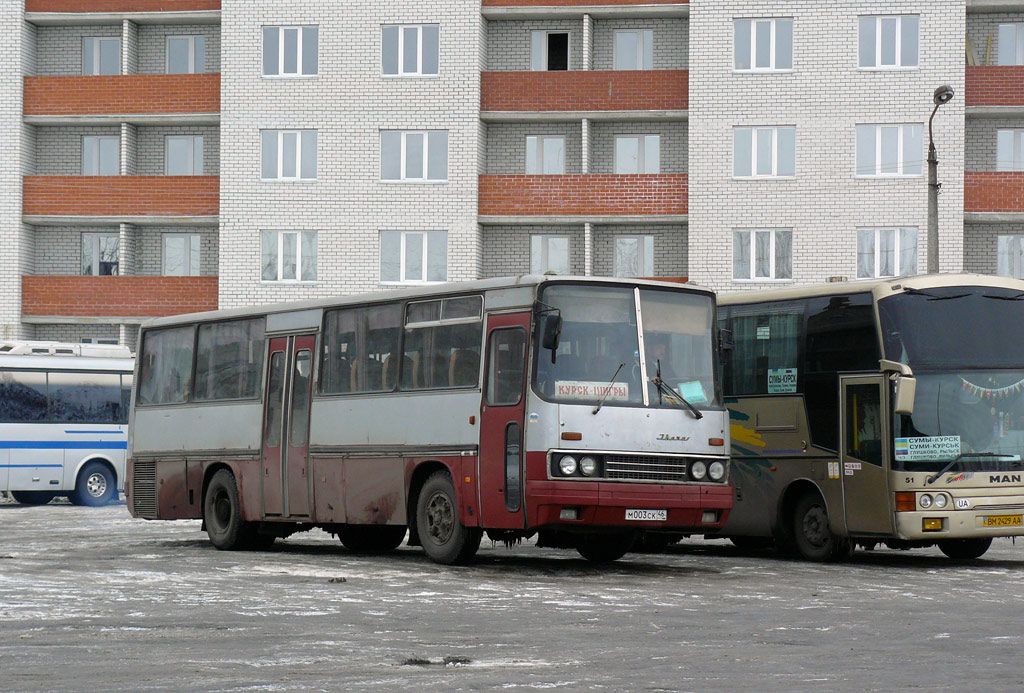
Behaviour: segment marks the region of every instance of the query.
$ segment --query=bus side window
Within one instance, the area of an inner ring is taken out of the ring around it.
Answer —
[[[275,448],[281,445],[282,417],[284,394],[285,352],[278,351],[271,354],[270,370],[267,397],[267,405],[265,443],[268,448]]]
[[[488,364],[487,404],[491,406],[509,406],[518,404],[522,396],[523,382],[523,368],[525,360],[526,332],[521,328],[495,330],[491,333]]]

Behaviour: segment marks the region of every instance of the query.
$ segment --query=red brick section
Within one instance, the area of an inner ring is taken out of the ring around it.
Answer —
[[[526,215],[677,215],[686,214],[688,209],[688,176],[684,174],[655,174],[633,175],[599,174],[572,174],[568,175],[481,175],[479,181],[479,214],[491,216]]]
[[[670,5],[689,4],[689,0],[482,0],[482,7],[505,7],[568,6],[589,6]]]
[[[1005,212],[1024,213],[1024,172],[985,172],[967,171],[965,175],[964,208],[965,212]]]
[[[688,108],[688,70],[652,70],[645,71],[483,72],[481,76],[481,111],[597,111],[620,110],[682,110]]]
[[[118,276],[110,277],[78,276],[22,276],[22,314],[26,316],[113,317],[156,317],[218,309],[218,277],[161,277]]]
[[[24,114],[29,115],[93,115],[140,114],[216,113],[220,112],[220,74],[166,74],[91,76],[41,76],[24,78]]]
[[[221,10],[221,0],[25,0],[25,12],[144,12]]]
[[[219,176],[26,176],[23,180],[23,215],[100,216],[203,216],[217,215],[219,208]]]
[[[965,106],[1024,106],[1024,66],[967,66],[966,71],[965,96]]]

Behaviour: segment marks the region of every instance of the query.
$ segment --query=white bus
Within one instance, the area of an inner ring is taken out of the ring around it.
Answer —
[[[73,504],[98,506],[117,499],[119,490],[123,489],[128,415],[134,362],[126,348],[103,347],[100,352],[111,356],[82,356],[95,348],[88,345],[2,342],[0,346],[0,491],[22,504],[44,504],[59,496],[66,496]]]

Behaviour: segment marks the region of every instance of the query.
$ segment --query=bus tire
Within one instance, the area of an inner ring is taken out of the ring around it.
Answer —
[[[10,493],[13,499],[20,504],[25,505],[41,505],[48,504],[56,495],[55,493],[42,491],[11,491]]]
[[[817,562],[831,562],[848,556],[851,552],[851,545],[849,541],[838,536],[831,531],[827,510],[823,499],[817,493],[806,493],[797,502],[793,517],[793,525],[795,540],[799,554],[807,560]]]
[[[992,538],[973,538],[969,539],[954,539],[942,540],[937,542],[940,551],[948,557],[957,560],[970,560],[980,558],[990,547],[992,542]]]
[[[219,550],[239,550],[248,548],[252,535],[250,530],[242,520],[241,507],[237,484],[234,475],[228,469],[219,469],[212,477],[208,485],[203,505],[203,518],[208,536],[212,544]]]
[[[113,501],[116,496],[116,481],[110,468],[101,462],[93,461],[85,464],[78,475],[74,492],[69,495],[69,500],[76,505],[95,507],[106,505]]]
[[[478,550],[482,535],[482,530],[463,526],[460,522],[455,490],[450,474],[446,471],[438,471],[429,476],[421,489],[417,500],[416,511],[418,536],[425,552],[431,560],[444,565],[464,564],[470,561]]]
[[[630,533],[620,534],[594,533],[587,533],[580,537],[577,544],[577,550],[583,558],[593,562],[604,563],[615,561],[624,556],[631,548],[635,540],[634,535]]]
[[[360,553],[376,553],[392,551],[401,545],[407,533],[406,527],[401,525],[346,525],[338,529],[338,536],[342,544],[350,551]]]

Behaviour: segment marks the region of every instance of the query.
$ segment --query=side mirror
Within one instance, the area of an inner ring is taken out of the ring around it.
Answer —
[[[895,377],[894,396],[894,413],[904,415],[911,415],[913,414],[916,391],[916,379],[913,377],[900,375]]]
[[[726,352],[734,349],[734,344],[733,333],[731,330],[723,329],[719,329],[719,350],[722,352]]]
[[[560,342],[560,336],[562,325],[562,317],[556,313],[548,313],[543,316],[541,328],[542,332],[541,337],[541,343],[544,348],[552,351],[556,351]]]

